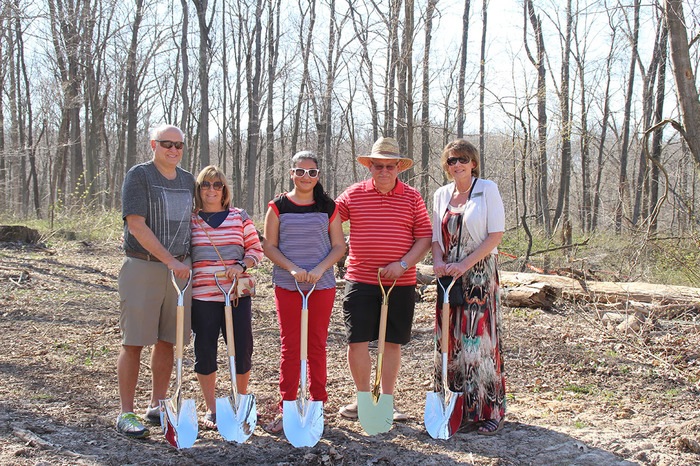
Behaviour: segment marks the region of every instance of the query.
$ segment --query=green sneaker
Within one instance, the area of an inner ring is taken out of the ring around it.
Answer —
[[[117,419],[117,431],[131,438],[143,438],[149,436],[149,429],[144,426],[136,415],[132,411],[127,413],[121,413]]]

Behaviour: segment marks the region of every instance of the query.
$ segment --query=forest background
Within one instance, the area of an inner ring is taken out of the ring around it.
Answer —
[[[187,135],[183,167],[195,173],[212,162],[231,176],[235,203],[260,220],[267,201],[288,187],[287,169],[292,153],[309,148],[320,155],[324,187],[334,196],[367,174],[355,161],[380,136],[394,136],[416,165],[402,176],[431,203],[433,191],[446,181],[439,162],[442,146],[456,137],[467,137],[481,149],[482,175],[498,183],[506,206],[508,234],[504,246],[520,268],[532,262],[542,269],[551,265],[543,252],[559,248],[570,262],[577,247],[595,245],[613,250],[623,244],[611,237],[631,239],[633,246],[607,264],[619,278],[664,281],[698,286],[698,166],[700,162],[700,103],[696,87],[700,4],[696,1],[659,1],[409,0],[367,1],[345,0],[199,0],[174,2],[149,0],[3,0],[0,20],[0,212],[12,221],[47,219],[51,230],[65,218],[102,213],[118,217],[123,177],[132,165],[150,159],[148,128],[163,122],[179,125]],[[679,271],[669,275],[638,267],[641,253],[672,262]]]

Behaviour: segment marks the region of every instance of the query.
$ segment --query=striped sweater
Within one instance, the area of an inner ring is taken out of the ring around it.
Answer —
[[[220,271],[247,257],[252,258],[257,264],[263,257],[263,251],[256,228],[245,210],[230,207],[229,214],[222,224],[215,229],[210,226],[195,213],[191,216],[192,246],[192,265],[193,269],[192,298],[204,301],[224,301],[224,297],[216,284],[213,274]],[[224,266],[212,243],[213,242],[224,260]],[[227,279],[223,279],[222,284],[228,290],[226,283],[230,284]]]

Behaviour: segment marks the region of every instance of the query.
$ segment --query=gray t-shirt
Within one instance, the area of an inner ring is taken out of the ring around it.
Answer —
[[[122,189],[122,217],[133,214],[144,217],[147,225],[166,249],[174,256],[188,254],[190,249],[190,219],[193,208],[194,185],[195,181],[193,175],[187,171],[177,167],[175,180],[169,180],[160,173],[153,162],[149,161],[132,167],[126,175]],[[124,250],[148,253],[130,232],[124,219]]]

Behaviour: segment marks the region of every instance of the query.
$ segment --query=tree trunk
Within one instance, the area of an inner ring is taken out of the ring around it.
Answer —
[[[536,204],[539,210],[537,218],[544,227],[548,236],[552,234],[549,208],[548,183],[547,138],[547,118],[546,99],[547,95],[546,80],[546,64],[544,39],[541,20],[535,13],[534,6],[532,0],[528,0],[524,6],[524,45],[530,61],[536,69],[538,74],[537,111],[538,137],[538,156],[534,163],[536,182]],[[536,46],[537,58],[533,57],[530,51],[527,40],[527,29],[528,17],[532,27]]]
[[[693,71],[695,66],[691,63],[686,27],[687,22],[684,16],[682,0],[665,0],[665,13],[669,31],[669,39],[673,69],[683,120],[684,132],[684,138],[693,156],[696,165],[700,165],[700,100],[698,94],[696,79]]]
[[[464,135],[465,109],[465,93],[467,50],[468,41],[470,0],[465,0],[462,21],[462,39],[460,51],[460,63],[459,67],[457,91],[458,95],[457,106],[457,137],[461,139]]]
[[[262,5],[262,0],[256,0],[256,4],[253,37],[254,43],[250,46],[247,62],[248,105],[247,154],[247,180],[246,209],[250,216],[254,216],[256,211],[255,183],[257,179],[256,172],[258,157],[257,151],[258,147],[260,127],[259,112],[262,47],[261,43],[262,29],[261,25]]]
[[[485,154],[485,109],[484,105],[485,95],[485,73],[486,51],[487,23],[488,0],[483,0],[482,5],[482,31],[480,55],[480,76],[479,99],[479,140],[480,162],[480,176],[486,177],[485,162],[486,159]]]
[[[634,0],[634,13],[633,30],[631,33],[631,51],[623,120],[622,135],[623,139],[620,154],[620,168],[618,186],[618,199],[615,212],[615,229],[618,234],[621,232],[625,206],[629,192],[627,168],[629,153],[629,148],[631,109],[631,105],[633,97],[636,64],[638,44],[640,0]]]
[[[571,170],[571,119],[569,101],[570,103],[570,68],[572,23],[571,0],[567,0],[566,7],[566,26],[562,54],[560,99],[561,121],[561,165],[559,189],[553,222],[556,226],[561,219],[562,231],[568,231],[567,227],[570,223],[569,212],[569,201]],[[570,239],[565,235],[564,244],[570,244]]]
[[[421,167],[420,188],[421,194],[425,200],[430,200],[429,189],[430,157],[430,53],[430,49],[432,37],[432,29],[433,17],[438,0],[428,0],[427,10],[425,16],[425,38],[424,53],[422,65],[422,84],[421,107]]]
[[[200,169],[210,165],[209,128],[209,75],[210,53],[210,39],[209,34],[211,21],[208,23],[206,18],[208,6],[208,0],[193,0],[197,13],[199,29],[199,79],[200,101],[199,132],[199,159]]]

